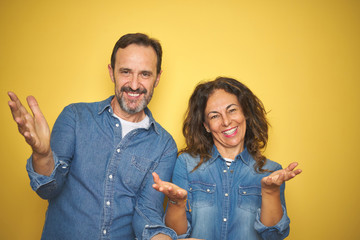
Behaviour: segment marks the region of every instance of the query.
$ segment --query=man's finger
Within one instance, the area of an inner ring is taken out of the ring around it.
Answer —
[[[32,96],[28,96],[26,99],[29,106],[32,112],[34,117],[41,116],[43,115],[41,111],[38,103],[36,99]]]

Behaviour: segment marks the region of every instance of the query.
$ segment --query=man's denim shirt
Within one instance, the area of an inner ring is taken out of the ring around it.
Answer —
[[[176,145],[172,137],[154,120],[150,111],[146,107],[145,112],[150,117],[150,129],[136,129],[130,132],[122,139],[121,126],[119,120],[113,116],[113,111],[110,104],[113,96],[101,102],[72,104],[66,107],[59,116],[53,128],[51,139],[51,146],[55,162],[55,168],[50,177],[40,175],[34,172],[32,165],[32,157],[28,161],[27,168],[33,190],[41,197],[49,200],[48,208],[42,238],[51,240],[60,239],[149,239],[160,232],[176,238],[176,233],[171,229],[164,226],[163,219],[163,195],[152,188],[153,181],[151,173],[156,171],[164,181],[170,181],[176,159],[177,151]]]
[[[281,200],[284,214],[281,220],[273,227],[266,227],[260,222],[261,200],[261,179],[271,173],[257,173],[254,168],[255,161],[245,148],[244,152],[238,154],[229,169],[214,145],[212,158],[202,164],[199,168],[192,172],[193,168],[199,163],[199,158],[193,158],[189,154],[185,153],[179,156],[175,166],[173,177],[173,182],[188,191],[188,204],[187,219],[191,227],[189,236],[196,238],[210,240],[227,240],[242,239],[246,240],[265,239],[284,239],[289,233],[289,225],[290,221],[287,215],[286,210],[284,196],[284,191],[285,185],[281,185]],[[273,161],[268,160],[264,168],[273,171],[281,169],[281,166]]]

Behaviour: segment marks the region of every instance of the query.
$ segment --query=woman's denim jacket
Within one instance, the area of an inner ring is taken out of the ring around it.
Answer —
[[[187,217],[190,228],[187,237],[211,240],[242,239],[250,240],[261,239],[284,239],[289,233],[289,225],[290,221],[287,215],[284,196],[285,185],[281,185],[281,201],[284,213],[282,218],[274,227],[266,227],[260,222],[261,202],[261,179],[270,174],[270,172],[258,173],[254,170],[255,161],[246,149],[236,157],[233,163],[228,167],[214,145],[212,157],[193,172],[192,171],[199,161],[199,158],[195,158],[186,153],[180,155],[177,160],[174,171],[173,178],[174,183],[188,191],[188,198]],[[268,159],[264,168],[273,171],[281,169],[279,164],[269,160]]]

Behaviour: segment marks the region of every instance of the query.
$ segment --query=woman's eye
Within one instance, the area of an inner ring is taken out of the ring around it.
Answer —
[[[219,117],[219,115],[214,115],[210,116],[210,119],[215,119]]]
[[[234,109],[230,109],[229,112],[231,113],[236,111],[238,109],[232,108]]]

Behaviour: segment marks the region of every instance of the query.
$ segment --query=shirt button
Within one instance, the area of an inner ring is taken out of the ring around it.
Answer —
[[[118,127],[119,127],[119,124],[117,122],[115,126]]]
[[[205,190],[208,192],[210,192],[210,189]]]
[[[113,177],[114,176],[110,174],[109,177],[109,179],[112,179]]]
[[[225,196],[228,197],[228,193],[225,193]]]
[[[192,189],[190,186],[189,190],[191,191]]]
[[[228,172],[226,171],[228,170],[223,170],[224,173]]]
[[[119,153],[120,153],[120,149],[115,150]]]
[[[228,220],[225,218],[222,220],[225,222]]]
[[[107,201],[106,204],[108,206],[110,206],[110,201]]]
[[[107,232],[104,228],[103,233],[105,236]]]
[[[244,191],[243,190],[243,194],[246,194],[248,192]]]

